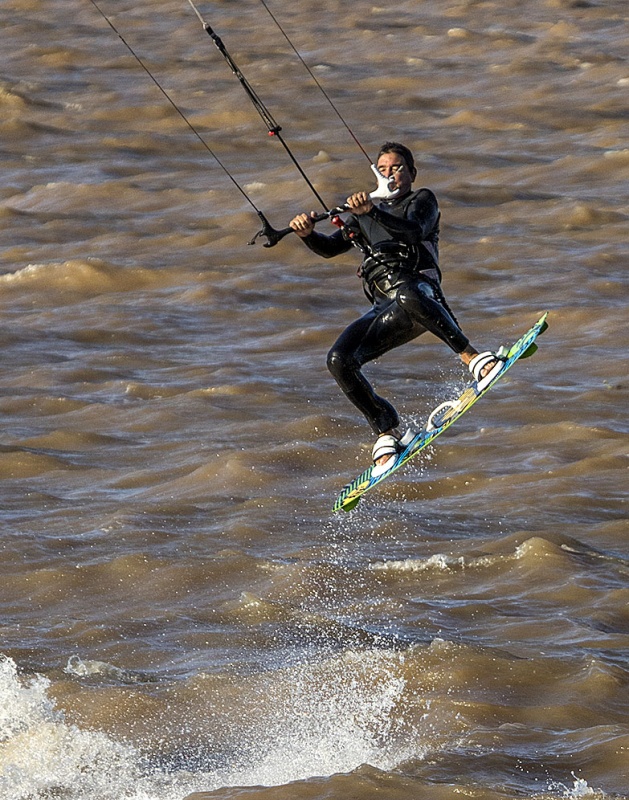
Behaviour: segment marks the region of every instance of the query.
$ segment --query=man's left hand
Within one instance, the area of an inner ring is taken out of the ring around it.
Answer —
[[[373,203],[367,192],[359,192],[348,197],[346,202],[351,212],[357,215],[362,215],[367,213],[373,209]]]

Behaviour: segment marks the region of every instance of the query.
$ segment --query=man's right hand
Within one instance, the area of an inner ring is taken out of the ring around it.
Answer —
[[[313,217],[316,216],[314,211],[309,215],[303,213],[296,216],[290,221],[289,225],[297,234],[301,238],[305,238],[313,232],[315,225]]]

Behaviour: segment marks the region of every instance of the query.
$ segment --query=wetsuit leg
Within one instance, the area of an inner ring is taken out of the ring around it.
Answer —
[[[424,280],[415,280],[403,284],[397,291],[396,300],[400,307],[405,310],[412,319],[423,326],[449,346],[454,352],[458,354],[464,351],[470,342],[462,331],[449,311],[439,290],[430,283]]]
[[[408,342],[425,332],[426,328],[413,320],[392,297],[376,304],[369,312],[346,328],[328,353],[327,366],[342,390],[350,401],[364,414],[375,433],[379,434],[397,427],[399,420],[396,410],[387,400],[378,396],[361,371],[361,367],[392,349]]]

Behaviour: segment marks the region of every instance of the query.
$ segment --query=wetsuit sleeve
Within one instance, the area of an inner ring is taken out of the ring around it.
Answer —
[[[417,194],[409,206],[405,217],[397,216],[375,205],[367,215],[384,228],[397,239],[409,244],[418,244],[427,239],[437,226],[440,214],[437,199],[433,192],[428,189],[422,189]]]
[[[347,240],[340,230],[329,236],[314,231],[308,236],[301,239],[311,251],[325,258],[330,258],[346,252],[352,247],[351,242]]]

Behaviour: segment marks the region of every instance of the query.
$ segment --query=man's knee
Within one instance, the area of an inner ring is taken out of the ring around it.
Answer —
[[[350,360],[343,351],[335,347],[334,347],[328,352],[327,359],[327,367],[330,372],[337,380],[347,373],[350,368]]]

